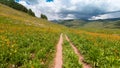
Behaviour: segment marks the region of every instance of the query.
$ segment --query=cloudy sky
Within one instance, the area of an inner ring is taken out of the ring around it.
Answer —
[[[37,17],[39,17],[41,13],[45,14],[45,16],[46,14],[49,20],[60,19],[103,19],[115,17],[116,19],[116,17],[120,17],[120,12],[117,11],[120,11],[120,0],[17,0],[15,1],[23,5],[28,8],[32,9],[35,13]]]

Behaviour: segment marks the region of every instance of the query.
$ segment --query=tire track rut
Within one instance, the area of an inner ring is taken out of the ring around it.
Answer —
[[[71,47],[73,48],[75,53],[77,54],[79,58],[79,62],[83,65],[83,68],[92,68],[90,65],[84,62],[83,63],[84,58],[79,52],[77,48],[70,42],[70,40],[66,34],[65,36],[66,40],[70,43]]]
[[[62,60],[62,49],[63,37],[62,38],[63,33],[62,35],[61,33],[59,41],[56,48],[57,48],[55,59],[55,63],[54,68],[62,68],[63,61]]]

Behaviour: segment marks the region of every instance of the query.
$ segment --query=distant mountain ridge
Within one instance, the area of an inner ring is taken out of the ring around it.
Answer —
[[[103,19],[95,20],[91,20],[81,19],[83,20],[79,19],[75,19],[65,20],[54,20],[51,22],[53,22],[64,25],[68,27],[72,27],[76,28],[83,27],[96,28],[120,28],[120,18],[114,18],[110,19]]]

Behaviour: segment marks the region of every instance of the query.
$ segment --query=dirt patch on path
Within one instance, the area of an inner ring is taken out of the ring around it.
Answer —
[[[84,58],[79,52],[77,48],[70,42],[70,40],[67,35],[65,35],[66,39],[70,44],[72,48],[73,48],[75,53],[78,55],[79,59],[79,60],[83,66],[83,68],[92,68],[90,65],[84,62],[83,63]]]
[[[63,37],[62,38],[63,33],[62,35],[61,33],[59,41],[56,48],[57,52],[56,50],[55,63],[54,68],[62,68],[62,63],[63,65],[62,58],[62,49]]]

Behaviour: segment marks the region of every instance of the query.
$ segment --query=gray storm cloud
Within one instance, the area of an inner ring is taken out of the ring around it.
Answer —
[[[20,3],[27,7],[27,8],[31,8],[35,13],[37,17],[38,16],[39,18],[40,13],[46,14],[48,16],[49,20],[56,19],[88,19],[94,16],[95,18],[95,16],[104,14],[108,12],[119,11],[120,9],[120,0],[55,0],[52,2],[46,2],[46,0],[20,0],[20,2],[18,3]],[[29,5],[24,3],[25,2],[31,3]]]
[[[21,0],[19,1],[24,1],[32,5],[39,4],[39,0]]]

